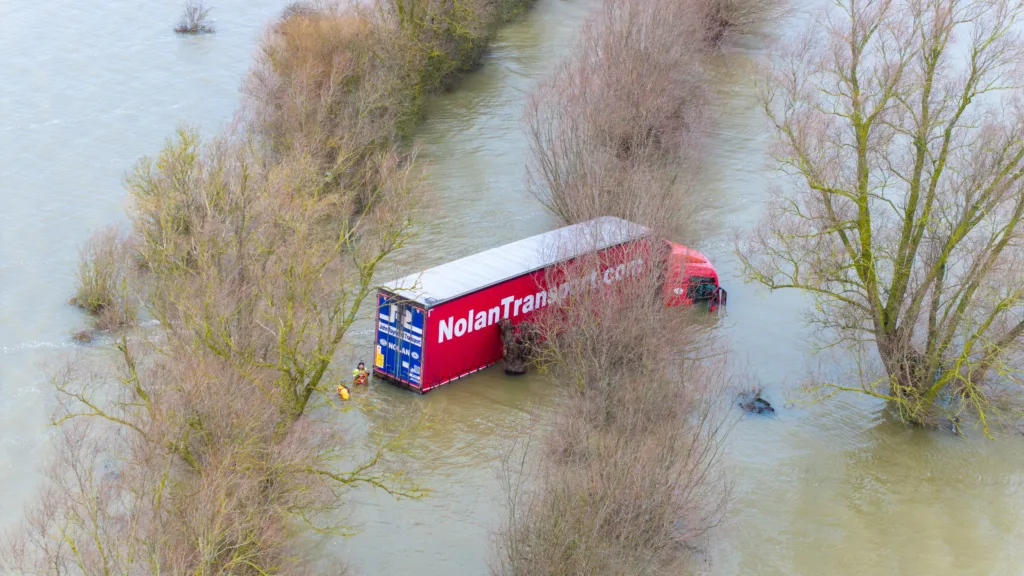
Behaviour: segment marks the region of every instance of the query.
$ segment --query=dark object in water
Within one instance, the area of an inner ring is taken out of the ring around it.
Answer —
[[[533,358],[539,338],[539,331],[533,323],[525,322],[514,325],[506,319],[502,319],[499,323],[503,346],[503,355],[502,360],[505,373],[509,375],[521,375],[526,373]]]
[[[742,400],[739,405],[749,413],[760,414],[773,414],[775,411],[769,402],[758,395],[752,399],[744,402]]]

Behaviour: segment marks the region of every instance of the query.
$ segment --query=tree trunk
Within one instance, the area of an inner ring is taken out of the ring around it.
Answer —
[[[503,345],[503,364],[506,375],[520,375],[526,373],[530,364],[533,360],[539,336],[536,326],[529,322],[523,322],[515,326],[508,319],[502,319],[499,323]]]
[[[924,354],[915,348],[906,335],[906,330],[897,329],[894,333],[883,335],[877,339],[879,352],[889,378],[890,394],[893,398],[895,406],[905,420],[917,424],[924,424],[933,400],[927,396],[927,392],[934,381],[935,373]]]

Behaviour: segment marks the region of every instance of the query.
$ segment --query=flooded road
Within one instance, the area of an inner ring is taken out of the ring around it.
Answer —
[[[697,246],[715,261],[731,298],[724,325],[738,360],[746,364],[779,410],[775,418],[741,418],[729,439],[728,465],[736,486],[729,518],[709,539],[713,575],[1024,574],[1024,446],[1018,436],[991,441],[902,428],[886,420],[878,403],[850,397],[808,406],[797,389],[813,358],[806,349],[800,312],[808,303],[797,293],[769,294],[742,284],[732,252],[734,233],[756,223],[771,178],[762,160],[769,133],[756,104],[750,69],[762,52],[754,41],[715,59],[717,126],[702,183],[711,203],[707,235]],[[179,121],[196,122],[211,134],[231,118],[259,30],[285,3],[220,0],[215,7],[217,35],[180,39],[169,32],[177,17],[177,3],[149,4],[110,1],[101,11],[66,2],[0,1],[0,271],[0,526],[10,525],[36,488],[47,441],[45,406],[50,396],[39,362],[75,350],[68,333],[86,320],[65,302],[72,293],[76,250],[90,231],[125,220],[121,177],[139,155],[155,152]],[[421,397],[379,383],[363,394],[367,409],[349,415],[355,440],[365,430],[427,411],[434,416],[402,459],[433,494],[423,500],[395,502],[385,494],[359,491],[353,498],[352,516],[362,532],[349,539],[324,543],[323,555],[339,557],[364,574],[487,574],[491,533],[503,520],[497,454],[551,404],[551,384],[534,375],[512,380],[494,368]],[[524,98],[561,58],[593,0],[541,0],[535,10],[501,32],[482,69],[466,78],[454,92],[434,99],[417,137],[436,193],[422,234],[391,266],[396,276],[550,229],[555,221],[524,191],[526,144],[521,121]],[[350,341],[346,356],[367,358],[372,338],[365,323]]]

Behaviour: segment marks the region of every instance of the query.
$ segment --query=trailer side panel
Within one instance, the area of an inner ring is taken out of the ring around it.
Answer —
[[[539,293],[542,305],[547,303],[547,294],[543,287],[544,272],[535,272],[471,294],[428,310],[427,327],[431,336],[425,345],[430,359],[426,367],[424,391],[488,366],[500,360],[503,350],[498,321],[503,318],[508,318],[515,323],[528,319],[536,309]]]
[[[497,362],[501,359],[503,350],[498,321],[506,318],[515,323],[526,321],[540,311],[579,290],[597,289],[650,272],[650,241],[642,240],[602,250],[597,261],[589,261],[594,269],[582,269],[572,263],[530,273],[435,306],[427,311],[425,351],[427,360],[423,369],[423,392]]]

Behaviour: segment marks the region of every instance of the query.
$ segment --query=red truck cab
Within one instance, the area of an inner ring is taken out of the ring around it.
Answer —
[[[707,302],[711,312],[726,303],[727,294],[720,286],[718,273],[705,255],[698,251],[672,241],[665,241],[666,248],[665,263],[665,277],[664,296],[666,306],[691,305],[700,302]]]

